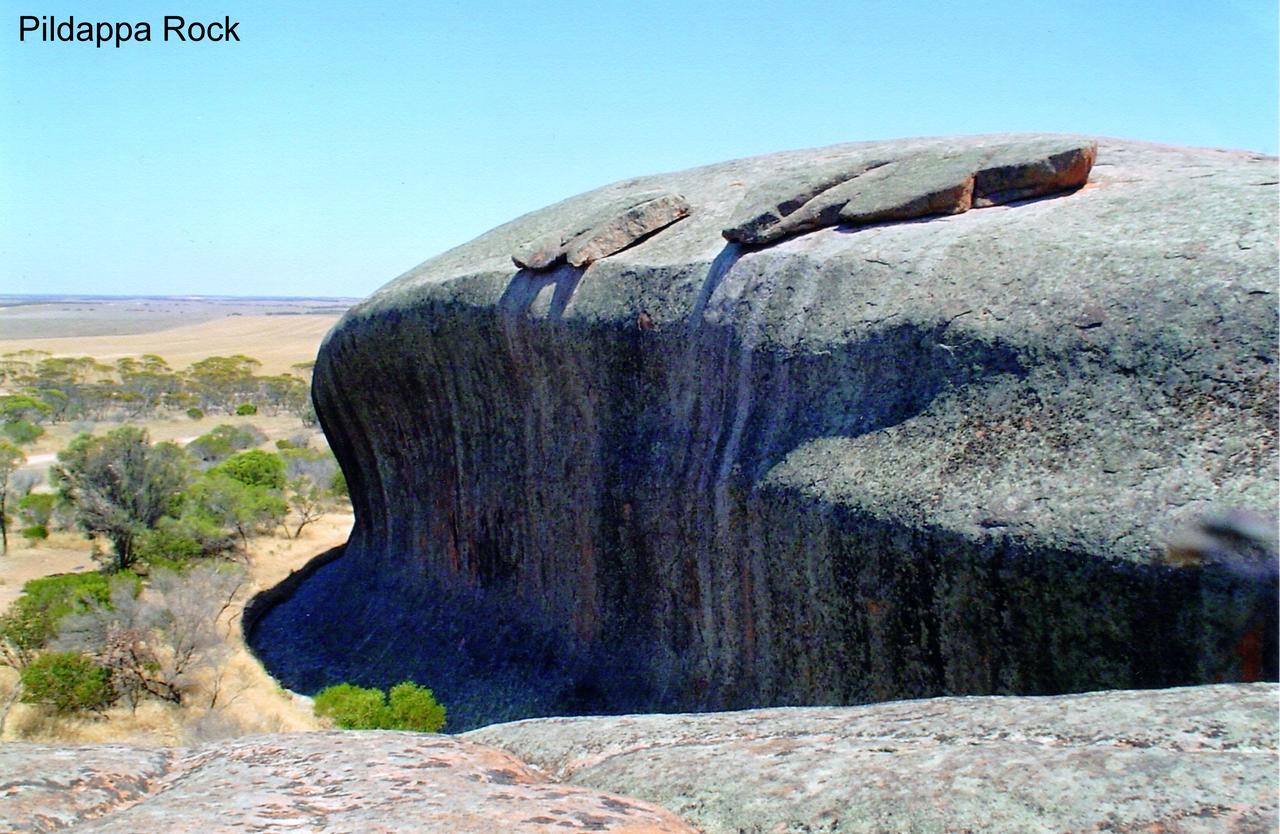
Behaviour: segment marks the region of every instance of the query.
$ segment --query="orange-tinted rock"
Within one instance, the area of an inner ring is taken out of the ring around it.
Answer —
[[[975,173],[973,207],[979,208],[1071,190],[1083,186],[1087,181],[1097,154],[1097,142],[1082,143],[1076,140],[1050,139],[1006,145],[995,150]]]
[[[889,162],[848,159],[778,176],[745,195],[723,236],[730,241],[751,245],[768,244],[792,235],[834,225],[857,226],[949,214],[1066,191],[1085,184],[1096,156],[1096,143],[1065,137],[1048,137],[956,151],[914,153]]]
[[[121,745],[69,746],[10,744],[0,748],[0,831],[56,831],[66,829],[137,833],[292,831],[426,832],[464,833],[593,831],[626,834],[691,834],[694,830],[667,811],[649,803],[579,787],[554,784],[510,754],[469,741],[435,735],[380,732],[329,732],[252,737],[190,749],[159,750]]]

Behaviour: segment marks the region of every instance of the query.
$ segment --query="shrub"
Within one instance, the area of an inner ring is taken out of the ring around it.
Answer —
[[[22,528],[21,532],[23,536],[29,544],[33,545],[48,538],[49,534],[48,528],[42,524],[34,524]]]
[[[196,438],[186,447],[187,451],[201,461],[208,463],[220,461],[238,451],[254,447],[265,441],[266,437],[260,430],[251,425],[237,426],[221,423],[209,432]]]
[[[100,573],[54,575],[31,580],[24,584],[22,594],[0,617],[0,664],[18,668],[25,666],[54,636],[63,620],[71,615],[84,613],[98,607],[109,606],[112,592],[136,596],[140,587],[138,576],[128,573],[118,574],[111,579]]]
[[[249,403],[244,403],[237,406],[234,413],[238,416],[249,416],[256,415],[258,410],[255,404]]]
[[[31,443],[44,434],[44,428],[24,419],[4,421],[0,426],[0,432],[14,443],[21,445]]]
[[[345,497],[349,497],[349,490],[346,478],[344,472],[339,468],[334,474],[331,479],[329,487],[330,491],[334,496]]]
[[[247,486],[274,489],[283,489],[286,481],[286,465],[280,455],[256,449],[252,449],[232,456],[211,470],[211,474],[224,474]]]
[[[111,704],[114,699],[107,669],[79,652],[53,652],[40,655],[22,670],[23,702],[47,705],[60,715],[92,710],[101,711]]]
[[[51,493],[29,493],[21,498],[18,502],[18,516],[26,526],[38,526],[47,527],[52,519],[56,504],[56,496]]]
[[[110,681],[115,692],[133,707],[146,696],[181,704],[200,682],[212,679],[209,708],[217,706],[225,662],[231,650],[219,621],[237,596],[245,577],[241,567],[204,563],[181,572],[156,570],[146,596],[134,595],[118,585],[113,588],[109,605],[95,604],[82,613],[69,617],[60,625],[53,649],[88,653],[111,672]]]
[[[197,407],[191,407],[186,410],[186,416],[195,421],[201,420],[205,416],[204,411]]]
[[[388,729],[390,717],[383,692],[377,689],[360,687],[349,683],[342,683],[325,688],[314,697],[314,710],[318,716],[330,718],[338,726],[345,729]]]
[[[436,701],[431,690],[406,681],[391,688],[389,704],[386,694],[379,689],[361,687],[348,683],[333,685],[319,692],[314,699],[314,708],[317,715],[331,719],[338,726],[345,729],[393,729],[435,733],[445,725],[445,708]]]
[[[424,732],[436,732],[444,726],[446,718],[445,708],[437,702],[431,689],[406,681],[392,687],[389,693],[389,706],[394,728]]]
[[[142,534],[135,545],[135,552],[138,560],[154,567],[172,567],[190,560],[217,553],[226,548],[211,548],[207,541],[198,536],[192,525],[183,525],[180,520],[166,519],[164,523]]]

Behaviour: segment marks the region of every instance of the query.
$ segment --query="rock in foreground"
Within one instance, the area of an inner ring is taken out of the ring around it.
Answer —
[[[1253,684],[1037,698],[1007,697],[946,698],[859,707],[771,709],[736,713],[540,719],[485,728],[460,738],[379,732],[312,733],[255,737],[184,750],[105,745],[74,747],[21,744],[0,745],[0,831],[188,832],[331,831],[535,834],[568,831],[644,834],[898,834],[936,832],[1272,834],[1277,827],[1277,710],[1280,686]]]
[[[669,813],[650,804],[578,787],[555,785],[507,753],[462,740],[406,733],[358,733],[328,732],[255,737],[185,750],[106,745],[77,747],[25,744],[0,745],[0,831],[49,832],[70,829],[106,834],[297,831],[428,832],[471,834],[560,832],[568,830],[644,834],[693,834],[693,830]]]
[[[642,797],[674,811],[709,834],[764,832],[771,834],[895,834],[899,832],[1018,832],[1024,834],[1109,831],[1173,834],[1274,834],[1280,821],[1277,810],[1277,685],[1257,684],[1035,698],[1007,697],[946,698],[850,708],[795,708],[706,715],[655,715],[612,718],[540,719],[485,728],[467,737],[506,749],[569,783]]]

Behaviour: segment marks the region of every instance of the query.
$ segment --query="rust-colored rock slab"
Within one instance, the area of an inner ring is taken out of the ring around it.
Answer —
[[[193,749],[163,751],[119,745],[76,747],[12,744],[0,747],[0,831],[43,831],[67,830],[124,833],[304,831],[439,832],[443,834],[586,831],[626,834],[690,834],[693,830],[669,812],[651,804],[580,787],[556,785],[508,753],[451,737],[389,732],[330,732],[252,737]]]
[[[1097,154],[1097,143],[1083,143],[1072,140],[1045,139],[1000,147],[985,159],[975,174],[973,206],[979,208],[1032,198],[1079,188],[1086,183]]]
[[[1066,137],[1045,137],[953,152],[937,151],[909,154],[894,160],[863,161],[852,159],[816,164],[811,169],[789,172],[763,183],[744,196],[723,236],[730,241],[750,245],[765,245],[793,235],[835,225],[859,226],[965,212],[972,207],[986,207],[1075,189],[1086,183],[1097,153],[1097,143]]]

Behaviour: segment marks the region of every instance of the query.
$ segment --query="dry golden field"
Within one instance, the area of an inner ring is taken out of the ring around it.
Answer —
[[[107,364],[126,356],[139,356],[150,353],[160,355],[175,369],[181,369],[198,360],[217,355],[246,354],[262,362],[259,373],[266,375],[286,372],[293,364],[312,361],[324,335],[338,319],[336,314],[311,314],[307,315],[235,315],[158,331],[116,335],[31,337],[14,339],[0,338],[0,355],[26,350],[44,351],[56,356],[90,356]]]

